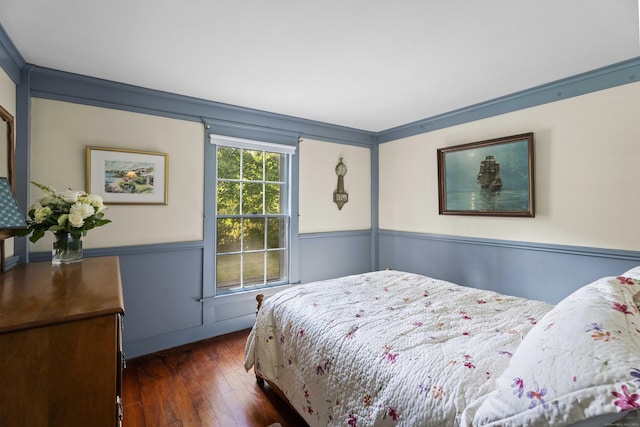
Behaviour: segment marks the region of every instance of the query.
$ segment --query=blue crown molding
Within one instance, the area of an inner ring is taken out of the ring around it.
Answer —
[[[0,66],[8,75],[17,86],[20,82],[20,71],[25,65],[25,60],[15,46],[2,26],[0,24]]]
[[[378,144],[416,135],[465,123],[573,97],[613,87],[635,82],[640,80],[640,57],[625,61],[556,81],[512,94],[428,118],[377,133],[376,140]]]
[[[205,123],[219,121],[240,127],[268,129],[291,132],[301,135],[315,136],[324,139],[357,143],[372,146],[375,142],[375,133],[304,119],[180,95],[115,82],[46,68],[28,64],[30,71],[30,94],[35,97],[109,108]]]

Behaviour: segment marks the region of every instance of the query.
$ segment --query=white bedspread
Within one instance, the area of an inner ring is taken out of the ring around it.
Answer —
[[[294,287],[266,299],[248,339],[245,354],[245,369],[254,367],[259,375],[277,385],[311,426],[458,426],[463,409],[495,388],[495,381],[506,368],[512,355],[524,336],[553,306],[547,303],[523,299],[465,287],[417,275],[395,271],[381,271]]]

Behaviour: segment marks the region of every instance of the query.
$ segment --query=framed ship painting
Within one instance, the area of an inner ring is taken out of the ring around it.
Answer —
[[[439,214],[492,216],[535,217],[534,200],[534,141],[533,132],[517,135],[437,149],[438,162]]]
[[[94,193],[102,196],[105,204],[149,204],[164,205],[168,204],[168,154],[166,153],[98,147],[87,147],[86,154],[86,181],[87,193]]]

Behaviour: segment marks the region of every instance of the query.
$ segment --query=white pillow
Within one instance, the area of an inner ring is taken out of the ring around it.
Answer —
[[[636,266],[638,267],[633,268],[621,275],[624,277],[628,277],[640,280],[640,266]]]
[[[552,425],[557,426],[566,425],[600,415],[640,408],[640,313],[633,297],[640,293],[640,280],[621,276],[602,278],[572,293],[544,316],[525,337],[515,352],[508,367],[496,382],[496,389],[470,405],[463,415],[463,420],[474,425],[526,426]]]

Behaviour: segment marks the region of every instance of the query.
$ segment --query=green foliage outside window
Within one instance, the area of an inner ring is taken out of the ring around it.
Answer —
[[[233,284],[239,285],[239,274],[240,264],[237,256],[225,253],[253,251],[265,251],[279,248],[286,249],[285,217],[273,215],[287,214],[284,207],[286,183],[284,177],[285,156],[277,153],[219,146],[217,152],[217,243],[216,248],[218,256],[217,272],[217,287]],[[264,277],[260,273],[267,264],[267,278],[280,276],[280,263],[270,262],[263,252],[261,259],[259,253],[243,254],[244,264],[242,268],[247,279],[251,276]],[[265,280],[253,278],[253,281],[261,283]]]

